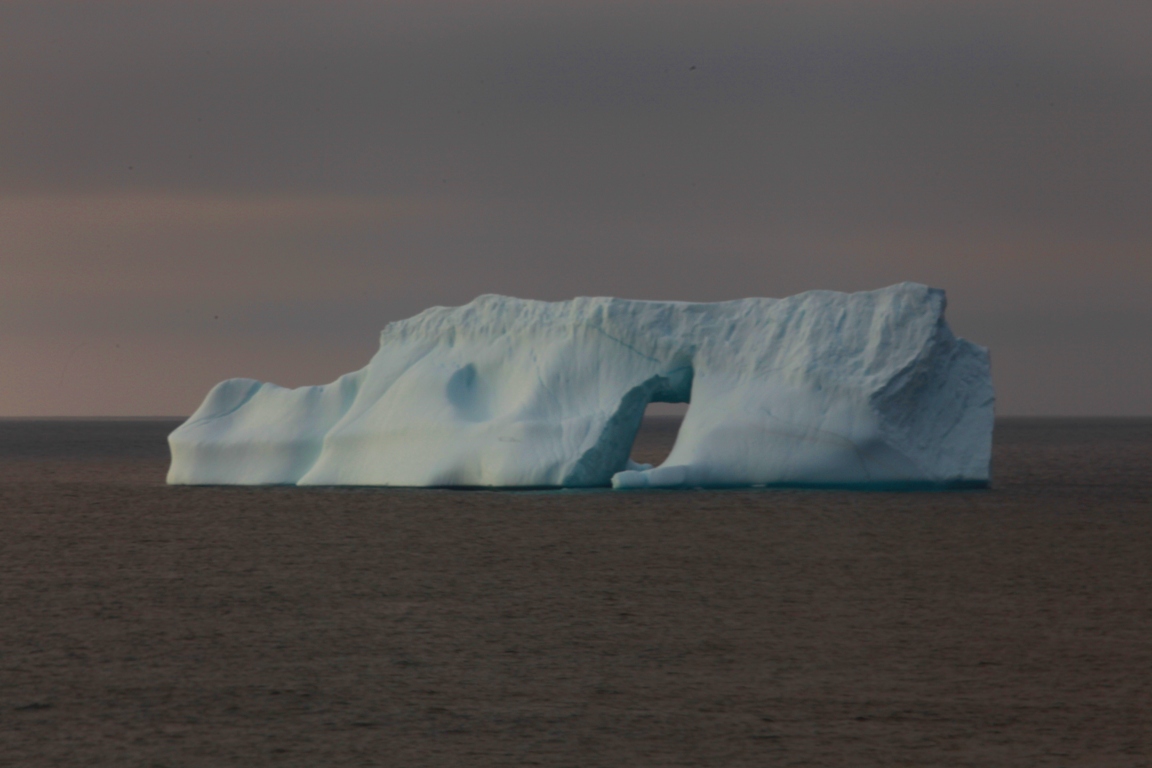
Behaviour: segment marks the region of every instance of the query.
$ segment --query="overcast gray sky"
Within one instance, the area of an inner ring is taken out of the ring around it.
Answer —
[[[0,415],[187,414],[218,379],[243,375],[289,385],[323,383],[368,361],[385,322],[490,292],[546,299],[588,295],[708,301],[753,295],[781,296],[812,288],[860,290],[912,279],[948,290],[950,322],[959,333],[991,348],[1001,414],[1152,414],[1152,4],[1145,1],[853,2],[502,1],[330,2],[0,1]]]

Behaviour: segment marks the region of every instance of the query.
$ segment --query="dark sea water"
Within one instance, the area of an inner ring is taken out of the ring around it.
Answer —
[[[167,487],[167,436],[179,420],[0,420],[0,765],[27,766],[445,766],[758,766],[773,765],[920,766],[1139,766],[1152,760],[1152,419],[1001,419],[996,426],[992,488],[976,491],[890,493],[806,490],[469,492],[440,490]],[[656,464],[672,446],[679,419],[648,419],[633,450],[634,459]]]
[[[79,460],[100,459],[154,460],[168,458],[167,435],[183,422],[180,418],[98,419],[62,419],[0,419],[0,460],[49,459]]]

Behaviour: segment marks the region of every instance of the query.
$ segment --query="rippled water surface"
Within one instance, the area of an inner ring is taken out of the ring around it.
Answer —
[[[1152,760],[1152,420],[1006,420],[997,423],[992,489],[938,493],[869,493],[836,491],[472,492],[433,490],[167,487],[165,437],[177,421],[0,421],[0,765],[588,766],[943,765],[1137,766]],[[679,422],[668,418],[647,421],[632,455],[655,462],[670,449]]]

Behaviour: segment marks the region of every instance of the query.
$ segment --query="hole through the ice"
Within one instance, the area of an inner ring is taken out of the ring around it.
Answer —
[[[663,463],[671,451],[676,440],[681,423],[688,407],[688,403],[649,403],[633,444],[630,457],[633,462],[658,466]]]

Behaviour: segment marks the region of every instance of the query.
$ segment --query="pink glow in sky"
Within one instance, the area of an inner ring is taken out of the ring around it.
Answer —
[[[220,378],[249,376],[288,385],[323,383],[368,361],[382,325],[435,304],[459,304],[487,291],[552,300],[584,295],[711,301],[750,295],[781,296],[816,287],[855,291],[911,279],[947,289],[953,328],[991,349],[1001,414],[1152,415],[1152,47],[1145,45],[1152,5],[1130,2],[512,3],[41,2],[0,2],[0,416],[187,414]]]

